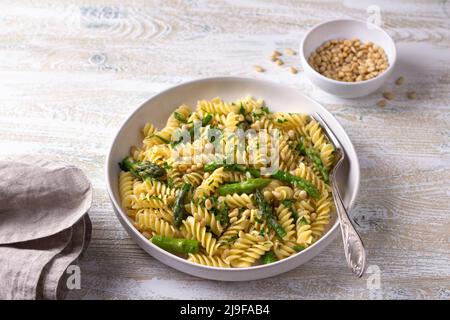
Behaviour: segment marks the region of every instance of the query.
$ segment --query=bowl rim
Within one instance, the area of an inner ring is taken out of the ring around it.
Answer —
[[[380,27],[370,22],[357,19],[345,18],[347,19],[336,19],[328,20],[322,23],[317,24],[307,31],[302,40],[300,46],[300,52],[301,58],[304,62],[303,68],[307,68],[308,70],[312,72],[316,75],[321,79],[337,85],[352,86],[362,85],[371,83],[376,81],[390,74],[393,69],[397,59],[397,49],[394,41],[387,31]],[[347,82],[335,80],[327,77],[323,75],[318,72],[309,64],[308,60],[305,55],[305,43],[306,39],[310,36],[312,32],[322,27],[327,24],[334,23],[338,23],[341,22],[355,22],[370,26],[379,31],[390,41],[393,48],[393,57],[392,61],[389,61],[389,67],[380,74],[373,78],[366,80],[355,82]]]
[[[112,189],[111,176],[109,170],[109,166],[112,160],[111,156],[114,146],[127,123],[137,113],[148,103],[152,100],[158,97],[166,94],[181,87],[203,82],[228,80],[229,81],[249,81],[272,86],[289,87],[289,85],[271,81],[239,76],[218,76],[214,77],[208,77],[200,78],[180,83],[163,90],[151,96],[130,113],[122,123],[116,133],[108,149],[105,161],[105,174],[107,191],[108,195],[117,215],[120,214],[122,220],[118,222],[127,224],[129,230],[130,230],[143,241],[164,255],[181,263],[195,268],[218,271],[226,273],[242,273],[253,270],[268,269],[280,264],[287,264],[287,262],[298,257],[319,246],[321,242],[325,242],[327,238],[333,236],[339,227],[339,220],[337,217],[334,224],[315,242],[310,246],[284,259],[269,264],[238,268],[228,268],[207,266],[191,262],[159,247],[154,244],[146,238],[132,224],[127,214],[123,211],[122,207],[115,197]],[[360,184],[360,168],[358,156],[350,138],[342,126],[330,111],[329,111],[319,103],[303,93],[297,92],[311,103],[316,105],[335,120],[347,137],[349,142],[348,147],[352,152],[356,160],[352,165],[356,167],[355,187],[347,209],[350,210],[354,205],[359,192]],[[291,87],[292,91],[296,89]]]

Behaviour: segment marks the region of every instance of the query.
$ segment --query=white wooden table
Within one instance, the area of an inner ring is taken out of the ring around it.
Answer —
[[[306,29],[327,19],[345,17],[367,19],[367,7],[377,1],[272,1],[134,1],[130,0],[48,1],[0,1],[0,156],[25,155],[32,161],[35,154],[69,162],[82,168],[90,178],[95,188],[94,204],[90,213],[93,223],[93,240],[81,264],[83,288],[71,292],[68,298],[99,299],[138,298],[229,298],[233,299],[378,298],[450,298],[450,75],[450,3],[440,1],[383,1],[379,6],[384,26],[397,42],[399,59],[395,74],[387,88],[396,92],[398,97],[384,108],[376,107],[382,91],[361,99],[342,100],[325,95],[305,79],[302,72],[294,76],[286,70],[289,65],[299,66],[298,56],[287,59],[283,69],[268,62],[268,56],[274,49],[297,48]],[[360,192],[353,216],[368,249],[372,273],[357,280],[346,267],[340,237],[321,254],[296,270],[271,279],[242,283],[223,283],[195,278],[167,267],[144,252],[127,235],[114,215],[105,190],[103,167],[107,147],[120,124],[133,109],[160,90],[190,79],[218,75],[252,76],[293,85],[325,105],[338,119],[350,135],[360,158],[362,178]],[[404,98],[407,90],[416,90],[418,99],[413,101]],[[395,77],[405,75],[406,83],[400,87],[393,85]],[[259,75],[252,70],[255,63],[268,69]],[[380,289],[376,288],[376,277],[379,269]]]

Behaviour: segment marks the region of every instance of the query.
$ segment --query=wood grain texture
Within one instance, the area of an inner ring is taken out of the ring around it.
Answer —
[[[23,155],[30,158],[39,155],[72,163],[86,171],[94,186],[94,203],[90,213],[94,227],[91,245],[82,261],[82,289],[69,293],[71,299],[167,298],[294,299],[360,299],[373,297],[399,299],[450,299],[450,54],[450,6],[447,1],[378,1],[384,26],[397,42],[399,61],[391,82],[378,92],[362,99],[344,100],[326,95],[305,79],[302,72],[294,76],[287,71],[289,66],[299,66],[299,56],[287,57],[282,68],[275,66],[267,60],[274,49],[296,48],[308,28],[327,19],[346,17],[366,19],[368,6],[377,1],[212,1],[201,0],[153,1],[124,0],[54,1],[20,1],[0,1],[0,156]],[[130,112],[156,92],[180,82],[200,77],[218,75],[242,75],[277,81],[297,88],[320,102],[337,117],[352,139],[360,159],[362,178],[359,197],[352,215],[369,251],[368,262],[381,270],[381,288],[374,293],[367,285],[369,274],[358,280],[347,270],[340,237],[315,259],[293,271],[271,279],[242,283],[224,283],[194,278],[164,266],[134,244],[115,218],[105,190],[103,167],[107,148],[116,130]],[[393,90],[398,97],[384,108],[375,106],[383,90]],[[406,100],[405,92],[416,89],[418,100]],[[268,71],[257,75],[251,67],[255,64],[262,65]],[[407,79],[402,87],[392,83],[399,74]]]

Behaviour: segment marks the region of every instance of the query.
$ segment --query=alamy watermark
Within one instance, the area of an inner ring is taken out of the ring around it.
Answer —
[[[375,5],[371,5],[367,7],[366,12],[368,14],[368,18],[366,20],[367,28],[369,29],[373,29],[373,25],[380,27],[381,27],[383,23],[382,21],[381,14],[381,10],[379,6]]]
[[[66,273],[68,276],[66,283],[67,289],[72,290],[77,289],[81,289],[81,270],[79,266],[77,265],[71,265],[66,269]]]
[[[366,284],[369,291],[368,296],[368,298],[374,300],[378,300],[382,299],[381,275],[381,270],[378,265],[371,265],[367,267],[366,273],[370,276],[368,276]]]
[[[281,132],[277,129],[273,129],[269,131],[265,129],[256,130],[250,129],[222,130],[210,127],[202,127],[201,121],[194,121],[194,125],[188,129],[177,129],[172,135],[171,142],[173,146],[171,156],[176,165],[214,162],[224,164],[234,164],[251,165],[260,169],[262,175],[267,175],[275,173],[279,169],[280,145]]]

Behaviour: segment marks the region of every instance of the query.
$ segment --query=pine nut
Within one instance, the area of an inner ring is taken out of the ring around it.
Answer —
[[[413,100],[414,100],[418,97],[417,96],[415,91],[411,91],[407,93],[407,95],[408,99]]]
[[[383,97],[387,100],[393,100],[395,97],[395,95],[391,92],[383,92]]]
[[[385,100],[380,100],[377,102],[377,106],[381,107],[385,107],[387,105],[387,101]]]
[[[258,72],[264,72],[265,71],[261,66],[257,65],[255,65],[254,68],[255,71]]]
[[[287,54],[293,56],[291,55],[296,55],[296,51],[292,50],[294,49],[288,48],[287,47],[286,52]]]

